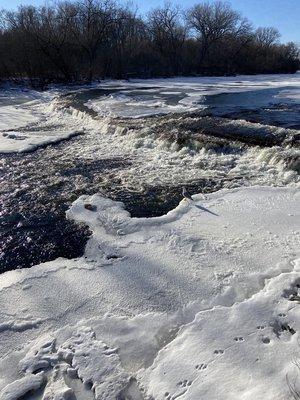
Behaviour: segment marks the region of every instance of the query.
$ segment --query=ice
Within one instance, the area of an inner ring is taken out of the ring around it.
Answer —
[[[135,97],[122,94],[114,94],[100,98],[99,100],[89,100],[85,105],[89,108],[95,111],[102,116],[133,118],[140,118],[153,115],[166,114],[173,112],[179,112],[196,111],[194,110],[205,108],[204,106],[196,106],[196,99],[188,101],[179,100],[177,104],[168,104],[167,101],[169,96],[178,95],[178,92],[160,92],[156,93],[150,92],[143,95],[142,98],[139,94]]]
[[[300,73],[292,75],[268,75],[225,77],[212,77],[154,79],[142,80],[135,79],[128,81],[105,81],[91,85],[88,90],[104,90],[111,93],[87,100],[83,105],[98,114],[98,119],[92,121],[89,115],[83,111],[66,104],[63,95],[68,93],[68,88],[62,87],[39,93],[29,90],[24,98],[24,92],[10,89],[2,91],[0,114],[0,149],[2,153],[30,151],[42,146],[68,139],[79,133],[85,132],[86,125],[96,133],[105,120],[116,118],[125,118],[138,119],[151,116],[206,110],[205,97],[223,93],[235,93],[274,88],[290,88],[282,91],[278,96],[297,100],[300,82]],[[76,87],[74,93],[87,91],[87,87]],[[255,95],[252,100],[255,108]]]
[[[0,131],[11,129],[13,129],[17,127],[24,126],[30,123],[36,123],[38,120],[38,116],[34,115],[30,109],[25,108],[21,108],[21,106],[18,108],[14,106],[2,106],[1,104],[0,111]]]
[[[12,133],[2,133],[0,139],[0,153],[4,153],[23,152],[32,151],[40,147],[59,142],[70,138],[78,135],[82,133],[82,131],[69,132],[65,132],[58,134],[52,131],[41,131],[43,132],[29,133],[18,133],[20,132]]]
[[[259,399],[287,398],[290,394],[289,383],[297,386],[300,378],[293,362],[298,357],[299,323],[299,261],[295,261],[299,256],[300,233],[299,228],[299,190],[290,188],[266,188],[257,187],[221,191],[206,196],[194,195],[192,201],[183,200],[176,209],[159,218],[132,218],[122,204],[100,196],[83,196],[75,202],[68,213],[68,217],[88,224],[94,233],[89,240],[84,257],[73,260],[60,259],[30,268],[1,274],[0,313],[2,322],[16,320],[30,311],[31,319],[40,320],[39,324],[21,331],[0,332],[1,346],[0,389],[21,388],[20,381],[40,371],[45,372],[44,398],[65,398],[77,389],[81,394],[91,390],[98,399],[122,398],[127,393],[134,393],[134,400],[145,398],[166,399],[224,398]],[[10,371],[20,371],[25,377],[16,376]]]
[[[285,87],[299,87],[300,83],[300,73],[292,75],[269,75],[222,77],[190,77],[158,79],[149,79],[145,80],[137,79],[133,79],[129,81],[105,81],[94,88],[120,89],[120,91],[110,95],[100,96],[99,99],[90,100],[85,104],[93,110],[103,116],[134,118],[140,118],[145,116],[201,110],[206,108],[203,101],[206,96],[227,93],[238,93],[256,90]],[[298,95],[299,89],[288,91],[284,91],[279,94],[279,97],[299,99]]]
[[[64,126],[58,116],[51,111],[51,105],[56,95],[50,91],[39,94],[33,91],[28,91],[26,98],[21,90],[7,89],[2,92],[2,97],[0,97],[0,153],[8,153],[32,151],[39,147],[65,140],[82,133],[84,128],[77,129],[70,129],[67,124]]]
[[[299,101],[300,99],[300,89],[292,89],[290,90],[284,90],[279,93],[277,97],[280,98],[286,99],[291,99],[297,101]]]

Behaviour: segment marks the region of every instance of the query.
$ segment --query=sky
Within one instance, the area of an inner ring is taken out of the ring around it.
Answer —
[[[273,26],[279,29],[280,33],[282,34],[281,41],[284,42],[291,41],[300,42],[300,0],[229,0],[229,2],[235,10],[239,11],[252,22],[255,27],[262,26]],[[0,8],[7,8],[11,9],[15,8],[19,5],[24,4],[41,5],[45,3],[45,0],[0,0]],[[133,0],[132,3],[137,5],[141,13],[146,13],[153,8],[164,4],[164,0]],[[170,3],[179,5],[184,8],[189,7],[197,3],[201,2],[201,0],[171,0]],[[128,0],[119,0],[119,3],[128,3]],[[48,4],[52,0],[48,0]]]

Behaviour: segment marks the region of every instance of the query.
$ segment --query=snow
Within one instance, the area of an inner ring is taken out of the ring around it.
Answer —
[[[30,110],[26,109],[22,109],[12,106],[1,106],[0,111],[0,129],[1,131],[15,128],[19,126],[26,125],[30,123],[34,123],[38,121],[38,117],[33,114]]]
[[[22,391],[22,379],[36,377],[35,372],[45,371],[44,398],[66,398],[76,392],[79,398],[89,399],[88,392],[93,391],[96,399],[131,398],[135,400],[146,399],[218,399],[284,399],[290,396],[289,385],[300,385],[300,377],[293,361],[298,358],[300,310],[298,302],[300,233],[299,228],[299,190],[291,188],[252,188],[224,190],[211,194],[204,200],[200,194],[193,196],[194,201],[182,200],[178,207],[162,217],[145,219],[131,218],[122,204],[97,195],[80,197],[69,210],[68,217],[88,224],[94,233],[89,240],[84,257],[73,260],[60,259],[26,269],[7,272],[1,276],[0,299],[1,322],[8,324],[0,333],[1,346],[0,387],[3,393],[17,393],[8,398],[15,400]],[[12,320],[15,324],[35,321],[34,329],[30,326],[21,330],[13,330]]]
[[[63,126],[57,117],[51,110],[51,102],[55,97],[55,92],[38,93],[34,91],[29,91],[24,95],[23,90],[7,89],[0,94],[0,153],[8,153],[32,151],[39,147],[65,140],[82,133],[82,129],[78,131],[70,129],[67,125]]]
[[[28,134],[25,132],[18,132],[10,131],[9,133],[5,132],[1,134],[0,141],[0,153],[26,152],[35,150],[40,147],[59,142],[65,140],[83,133],[82,131],[68,132],[63,132],[58,135],[56,132],[50,131],[44,131],[33,133]]]
[[[165,393],[166,399],[174,399],[182,395],[184,399],[236,399],[249,400],[254,398],[271,400],[288,398],[287,379],[300,383],[299,374],[293,362],[298,353],[298,336],[293,329],[299,328],[299,305],[293,306],[289,305],[289,301],[282,296],[283,288],[295,285],[299,277],[299,268],[290,273],[285,273],[267,283],[264,289],[249,299],[229,307],[217,307],[207,311],[199,312],[193,321],[182,328],[176,338],[168,345],[160,351],[152,366],[138,374],[148,394],[156,399],[162,399]]]
[[[45,388],[44,394],[43,396],[43,400],[65,400],[74,398],[74,393],[72,389],[66,385],[63,375],[65,372],[65,368],[62,367],[64,366],[60,366],[56,369],[54,369],[52,376],[49,380]]]
[[[14,400],[18,399],[30,391],[34,391],[40,388],[43,382],[44,378],[44,374],[45,373],[41,372],[35,375],[29,374],[22,378],[8,385],[2,390],[0,394],[1,396],[1,400]]]
[[[206,108],[202,105],[201,107],[196,105],[196,104],[200,97],[195,98],[193,101],[188,101],[178,100],[178,104],[168,104],[168,97],[175,95],[178,95],[178,91],[174,93],[170,92],[163,92],[159,91],[155,92],[147,90],[145,94],[135,96],[135,97],[124,94],[117,93],[102,97],[98,100],[89,100],[85,105],[102,116],[133,118],[139,118],[153,115],[166,114],[173,112],[179,112],[196,111],[197,109]],[[132,90],[128,90],[129,95]],[[179,96],[183,94],[180,92]]]
[[[260,89],[281,88],[290,88],[280,92],[278,96],[297,101],[300,82],[300,73],[292,75],[260,75],[256,76],[177,78],[121,81],[105,81],[85,87],[72,88],[73,92],[95,89],[111,90],[112,93],[89,99],[85,103],[86,107],[96,112],[101,119],[114,118],[138,118],[175,113],[180,113],[204,110],[208,106],[204,104],[205,97],[217,94],[246,92]],[[85,113],[68,107],[63,109],[61,96],[71,91],[66,87],[53,88],[41,93],[29,90],[25,92],[14,88],[7,89],[0,91],[0,153],[5,153],[31,151],[39,147],[65,140],[85,131],[85,120],[79,124],[78,118],[88,119]],[[97,131],[99,126],[103,121],[93,120],[93,130]]]

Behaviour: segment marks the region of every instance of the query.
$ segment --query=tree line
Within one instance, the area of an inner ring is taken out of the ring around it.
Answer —
[[[133,7],[120,5],[112,0],[81,0],[79,1],[62,1],[49,6],[21,6],[15,11],[2,10],[0,14],[0,79],[21,79],[25,78],[47,82],[53,81],[74,82],[105,78],[118,78],[193,75],[217,75],[271,73],[293,73],[299,69],[299,49],[294,42],[283,44],[279,42],[280,35],[277,29],[270,27],[253,28],[251,23],[227,3],[218,1],[214,3],[200,3],[188,9],[183,10],[168,3],[161,7],[154,9],[145,16],[141,16]]]

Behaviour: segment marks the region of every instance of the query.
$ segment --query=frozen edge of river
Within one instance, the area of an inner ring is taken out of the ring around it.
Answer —
[[[121,204],[98,196],[82,197],[75,202],[68,213],[69,217],[86,222],[94,232],[87,246],[85,258],[74,260],[59,259],[27,270],[11,271],[2,275],[0,296],[2,307],[1,339],[6,351],[0,367],[0,387],[7,385],[2,392],[3,399],[16,399],[24,386],[24,378],[18,373],[17,363],[29,381],[37,382],[33,371],[45,371],[43,383],[47,381],[46,393],[60,393],[63,399],[76,390],[79,399],[85,398],[84,389],[78,387],[76,376],[94,390],[97,399],[111,399],[122,393],[134,393],[133,398],[175,399],[180,396],[185,399],[205,398],[244,399],[280,399],[290,394],[286,376],[296,385],[298,378],[293,368],[293,360],[298,355],[298,334],[300,318],[298,301],[299,261],[295,261],[299,247],[299,191],[293,189],[256,187],[251,189],[225,190],[210,195],[203,205],[199,196],[194,196],[195,204],[182,201],[178,207],[163,217],[146,219],[131,218]],[[215,212],[218,216],[208,213],[206,209]]]

